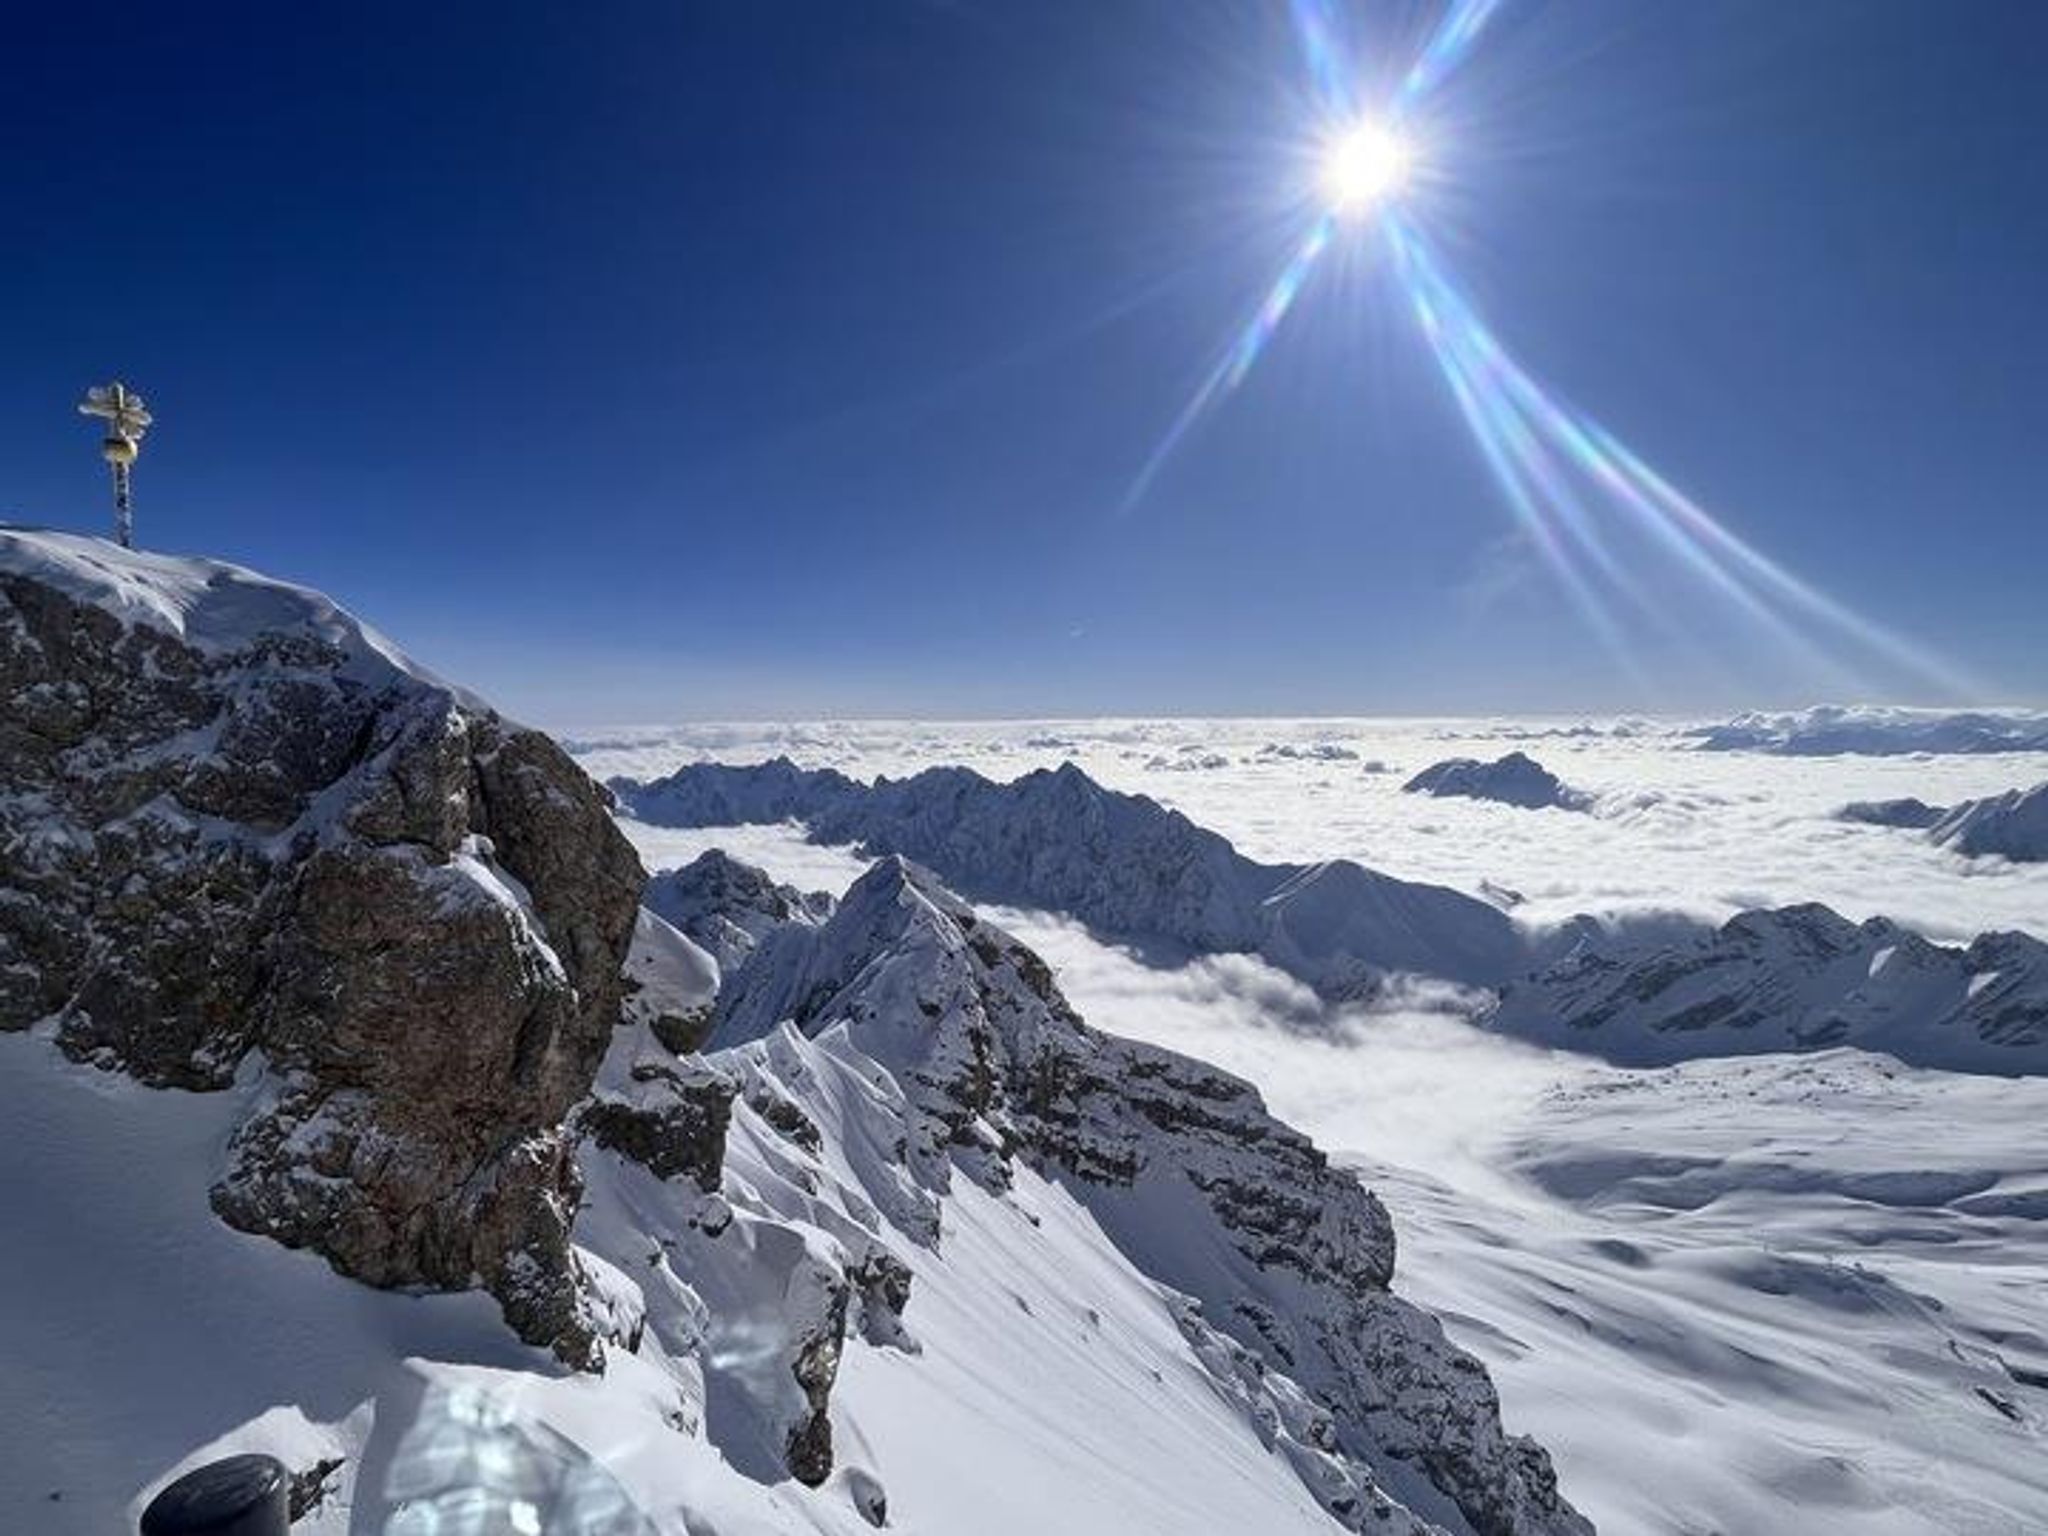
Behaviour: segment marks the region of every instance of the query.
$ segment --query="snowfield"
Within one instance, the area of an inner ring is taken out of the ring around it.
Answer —
[[[1254,956],[1141,957],[1053,914],[997,909],[990,914],[1043,955],[1084,1017],[1223,1066],[1257,1084],[1274,1112],[1353,1165],[1390,1206],[1401,1247],[1400,1286],[1494,1372],[1507,1422],[1552,1450],[1563,1490],[1604,1532],[1792,1532],[1860,1536],[2048,1530],[2048,1079],[1946,1073],[1851,1049],[1625,1068],[1492,1035],[1466,1023],[1469,994],[1421,982],[1364,1008],[1336,1006]],[[1809,756],[1701,749],[1687,726],[1646,722],[1178,722],[706,727],[627,733],[573,746],[593,774],[654,777],[700,757],[744,764],[777,753],[865,778],[958,761],[1000,780],[1071,759],[1109,786],[1149,794],[1266,861],[1353,857],[1391,874],[1483,893],[1537,924],[1578,912],[1673,912],[1719,922],[1743,907],[1823,901],[1856,921],[1881,914],[1947,943],[2000,927],[2048,936],[2048,870],[1960,856],[1897,831],[1836,820],[1845,803],[1912,796],[1949,805],[2048,777],[2043,752]],[[690,830],[626,823],[650,869],[673,868],[716,845],[802,888],[840,892],[867,866],[849,849],[812,844],[795,825]],[[1496,757],[1514,743],[1594,797],[1590,815],[1400,794],[1402,777],[1446,756]]]

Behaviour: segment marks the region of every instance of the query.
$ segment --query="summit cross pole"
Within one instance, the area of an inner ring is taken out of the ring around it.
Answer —
[[[115,536],[121,547],[132,548],[134,532],[131,487],[131,468],[139,452],[140,441],[153,419],[141,397],[117,380],[110,384],[91,388],[77,407],[82,414],[102,418],[107,423],[102,443],[102,456],[112,472],[115,506]]]

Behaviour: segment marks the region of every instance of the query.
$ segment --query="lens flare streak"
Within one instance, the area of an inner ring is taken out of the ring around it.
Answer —
[[[1501,5],[1503,0],[1451,0],[1423,49],[1403,79],[1394,99],[1397,110],[1407,110],[1433,91],[1465,59]]]
[[[1301,48],[1311,84],[1321,108],[1334,119],[1348,119],[1354,111],[1348,51],[1341,40],[1340,29],[1329,0],[1289,0],[1294,31]]]
[[[1673,487],[1595,421],[1563,404],[1506,350],[1447,279],[1420,235],[1397,219],[1387,225],[1399,274],[1462,413],[1522,524],[1543,529],[1542,547],[1556,569],[1564,552],[1560,528],[1611,585],[1655,613],[1601,539],[1590,504],[1577,494],[1561,470],[1568,468],[1720,595],[1813,665],[1856,682],[1770,601],[1773,596],[1919,677],[1953,693],[1970,694],[1973,686],[1937,659],[1858,615],[1767,557]],[[1579,573],[1559,571],[1593,627],[1604,639],[1613,633],[1612,617]]]
[[[1128,513],[1146,495],[1161,470],[1197,422],[1220,399],[1237,388],[1259,358],[1297,300],[1332,236],[1335,221],[1327,212],[1314,222],[1228,350],[1196,389],[1145,462],[1120,503],[1119,513]]]
[[[1483,457],[1525,536],[1620,666],[1645,682],[1636,653],[1607,599],[1616,594],[1687,651],[1699,648],[1671,606],[1624,562],[1609,539],[1617,529],[1649,540],[1682,570],[1818,674],[1863,684],[1811,630],[1826,632],[1954,695],[1981,695],[1985,690],[1926,652],[1846,607],[1763,554],[1671,485],[1596,421],[1565,403],[1510,354],[1446,275],[1428,242],[1399,206],[1407,116],[1467,59],[1505,0],[1447,0],[1437,23],[1380,113],[1389,148],[1375,159],[1358,118],[1355,69],[1332,0],[1289,0],[1289,15],[1325,123],[1352,123],[1351,136],[1325,143],[1325,203],[1257,306],[1146,459],[1118,507],[1125,514],[1146,496],[1166,464],[1206,413],[1244,381],[1288,316],[1342,222],[1369,212],[1391,247],[1395,276]]]

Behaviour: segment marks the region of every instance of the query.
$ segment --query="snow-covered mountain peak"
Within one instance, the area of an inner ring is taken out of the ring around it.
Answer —
[[[0,578],[17,577],[118,622],[125,630],[146,629],[174,639],[203,657],[218,659],[268,653],[286,660],[308,646],[328,658],[332,671],[366,686],[379,687],[401,677],[460,693],[403,653],[395,644],[315,590],[273,579],[231,563],[124,548],[104,539],[57,530],[0,525]],[[473,695],[462,693],[465,704],[481,707]]]
[[[1388,1293],[1394,1265],[1393,1229],[1380,1202],[1300,1135],[1272,1118],[1249,1083],[1187,1057],[1090,1029],[1071,1008],[1042,959],[907,858],[880,858],[820,926],[792,922],[770,934],[720,994],[720,1040],[741,1042],[720,1056],[757,1073],[787,1048],[774,1043],[792,1025],[836,1060],[868,1063],[901,1093],[857,1100],[901,1121],[896,1131],[847,1123],[848,1099],[815,1072],[783,1076],[771,1096],[793,1103],[788,1125],[833,1125],[819,1145],[898,1145],[888,1165],[861,1164],[866,1198],[918,1248],[944,1246],[942,1201],[964,1197],[952,1175],[965,1171],[974,1189],[1008,1200],[1047,1178],[1085,1208],[1133,1266],[1197,1304],[1186,1326],[1229,1381],[1246,1361],[1272,1381],[1246,1409],[1262,1415],[1307,1483],[1342,1525],[1417,1530],[1578,1531],[1584,1527],[1559,1497],[1543,1452],[1500,1432],[1497,1403],[1475,1364],[1448,1346],[1433,1322]]]
[[[1590,807],[1593,797],[1564,785],[1558,777],[1528,755],[1516,749],[1491,762],[1470,758],[1451,758],[1436,763],[1412,777],[1403,787],[1405,791],[1443,797],[1489,800],[1525,809],[1555,808],[1582,812]]]

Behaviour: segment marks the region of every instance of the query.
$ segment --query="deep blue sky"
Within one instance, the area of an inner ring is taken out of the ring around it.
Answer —
[[[1613,666],[1526,552],[1367,233],[1349,234],[1239,391],[1200,424],[1139,506],[1117,511],[1131,477],[1273,273],[1312,116],[1285,5],[1174,0],[871,0],[668,4],[41,7],[9,15],[0,133],[0,516],[98,528],[106,495],[77,393],[119,372],[160,412],[136,481],[145,544],[236,559],[332,591],[426,659],[546,724],[831,713],[1547,711],[1807,702],[1832,682],[1672,587],[1669,609],[1732,674],[1715,683],[1642,640],[1648,693]],[[1442,96],[1430,143],[1436,231],[1458,277],[1510,348],[1743,534],[1848,603],[1940,648],[2006,698],[2048,697],[2048,148],[2048,4],[1927,0],[1514,0]],[[1378,58],[1426,26],[1428,6],[1356,5]]]

